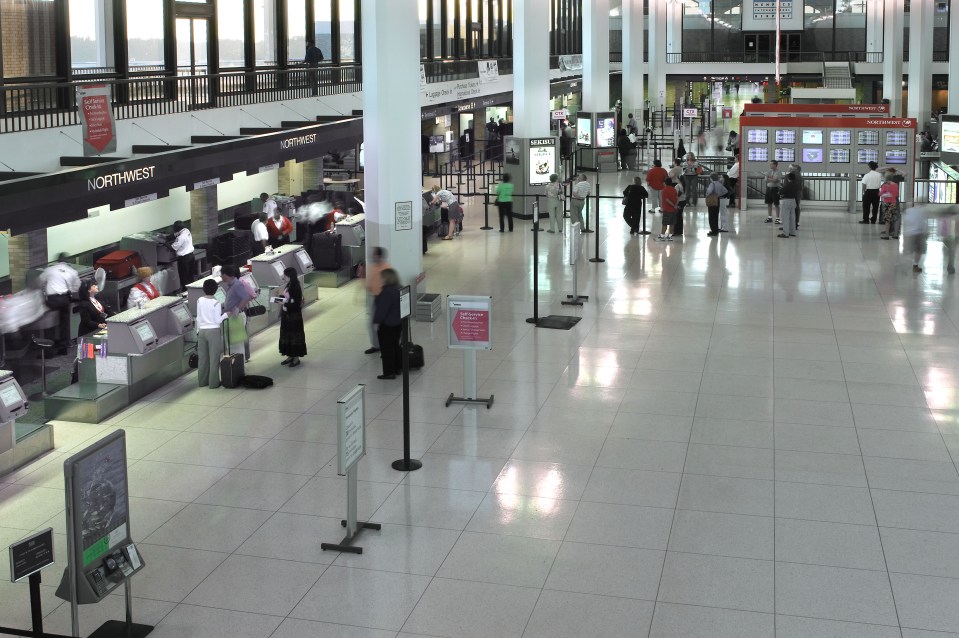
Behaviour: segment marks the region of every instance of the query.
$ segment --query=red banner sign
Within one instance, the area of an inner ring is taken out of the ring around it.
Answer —
[[[84,152],[85,157],[115,152],[117,147],[115,123],[110,102],[110,88],[106,85],[85,85],[77,88],[77,95],[81,121]]]

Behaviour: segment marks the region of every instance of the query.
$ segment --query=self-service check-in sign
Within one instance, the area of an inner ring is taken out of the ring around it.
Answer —
[[[491,349],[490,323],[491,303],[491,298],[486,297],[448,296],[449,337],[449,347],[463,349]]]

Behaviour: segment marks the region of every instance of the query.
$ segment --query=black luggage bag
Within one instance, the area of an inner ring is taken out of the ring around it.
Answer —
[[[410,369],[421,369],[425,364],[424,351],[422,346],[415,344],[409,343],[408,348],[409,352],[408,356]]]
[[[331,271],[339,270],[342,265],[342,236],[335,233],[324,232],[313,234],[310,246],[311,250],[310,255],[316,270]]]
[[[228,329],[228,322],[224,321],[223,324],[224,352],[219,361],[219,373],[221,381],[221,385],[226,388],[236,388],[240,386],[240,381],[245,375],[244,353],[231,354],[230,351]]]

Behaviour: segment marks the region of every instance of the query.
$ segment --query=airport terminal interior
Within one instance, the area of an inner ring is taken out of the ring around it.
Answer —
[[[157,638],[671,637],[680,638],[957,638],[959,634],[959,287],[951,260],[956,248],[959,121],[948,57],[959,54],[951,0],[874,1],[396,0],[419,11],[419,51],[420,82],[397,99],[397,119],[375,128],[370,117],[389,118],[383,87],[400,95],[392,60],[367,41],[399,16],[392,0],[0,0],[0,227],[0,330],[0,632],[36,627],[58,636],[125,636],[126,620]],[[203,280],[227,285],[225,266],[237,266],[266,311],[249,315],[245,375],[271,377],[273,387],[197,387],[195,318]],[[389,379],[370,341],[366,273],[378,244],[411,290],[410,341],[423,347],[423,366]],[[663,215],[649,202],[636,235],[624,221],[624,190],[659,160],[668,166],[683,146],[704,166],[672,240],[659,241]],[[120,311],[88,335],[73,332],[66,355],[58,352],[55,308],[16,322],[50,292],[44,270],[59,263],[100,288],[102,301]],[[804,186],[795,237],[765,202],[769,159],[802,166]],[[874,158],[898,194],[903,230],[863,218],[860,182]],[[301,283],[306,353],[296,367],[284,361],[279,307],[292,275]],[[448,295],[488,301],[488,347],[466,350]],[[294,221],[288,241],[257,249],[261,191]],[[346,408],[362,385],[365,453],[345,477]],[[531,54],[519,33],[534,10],[543,11],[543,78],[518,73]],[[706,190],[711,172],[736,191],[722,232],[711,232]],[[433,186],[451,193],[464,212],[461,232],[444,241]],[[158,297],[139,304],[128,297],[143,274],[108,260],[119,252],[152,270]],[[189,281],[183,280],[166,236],[189,227],[195,246]],[[91,84],[106,86],[107,127],[77,119]],[[630,110],[640,122],[626,158],[600,141],[607,127],[626,128]],[[556,233],[545,214],[544,185],[555,171],[566,194]],[[40,610],[32,617],[26,537],[53,548],[37,552]],[[582,173],[589,183],[588,233],[577,233],[573,179]],[[513,225],[502,228],[496,204],[506,174],[516,183]],[[361,530],[351,541],[362,553],[333,548],[354,518],[380,527]],[[750,29],[781,7],[788,30]],[[308,39],[324,54],[313,68],[302,60]],[[737,147],[742,152],[739,184],[729,181]],[[404,458],[423,462],[418,470],[393,469]],[[420,150],[395,148],[403,139],[422,140]],[[491,401],[449,403],[452,394]],[[889,55],[890,42],[913,55]],[[47,32],[58,49],[37,44]]]

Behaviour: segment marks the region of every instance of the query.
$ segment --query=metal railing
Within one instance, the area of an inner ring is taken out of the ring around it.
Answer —
[[[667,53],[666,60],[668,64],[689,63],[775,63],[775,52],[715,51],[710,52],[695,52]],[[857,62],[880,63],[884,60],[882,52],[844,51],[829,52],[807,51],[800,52],[781,52],[781,62],[806,63],[829,62]]]
[[[854,194],[850,192],[851,181],[849,176],[845,175],[835,176],[803,176],[803,192],[802,201],[848,203]],[[746,182],[746,196],[751,199],[764,197],[766,189],[764,176],[749,175]]]

